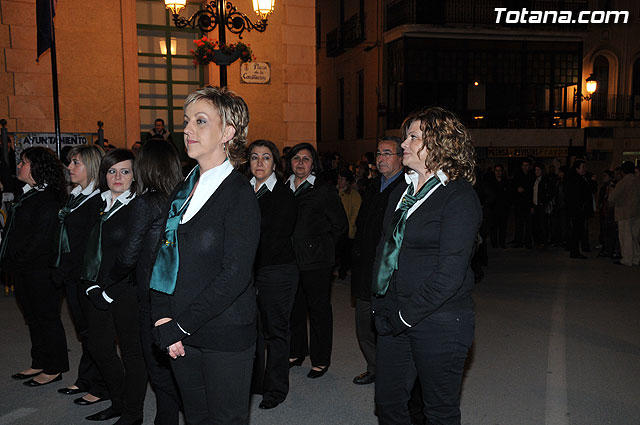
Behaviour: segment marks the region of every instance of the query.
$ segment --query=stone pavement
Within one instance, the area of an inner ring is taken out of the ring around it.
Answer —
[[[462,425],[640,425],[640,269],[614,265],[606,259],[570,260],[566,251],[558,250],[490,250],[490,263],[483,281],[476,286],[477,326],[473,351],[468,361],[462,396]],[[373,402],[373,386],[356,386],[350,381],[366,368],[356,342],[348,282],[336,280],[333,291],[334,341],[332,364],[325,377],[314,380],[306,378],[309,362],[291,370],[291,390],[286,402],[274,410],[264,411],[258,409],[259,397],[252,398],[251,425],[283,425],[376,424]],[[0,295],[0,342],[2,349],[0,368],[0,425],[17,424],[90,424],[84,417],[107,406],[80,407],[72,403],[73,396],[60,395],[54,390],[73,382],[80,348],[74,337],[66,309],[63,309],[73,371],[65,374],[63,382],[40,388],[26,388],[9,376],[29,365],[29,342],[27,330],[13,297]],[[148,390],[145,406],[145,424],[152,424],[155,412],[153,392]]]

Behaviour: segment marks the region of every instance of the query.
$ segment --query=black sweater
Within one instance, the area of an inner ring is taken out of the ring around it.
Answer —
[[[156,192],[148,192],[134,199],[129,205],[129,219],[127,225],[126,237],[119,250],[114,263],[104,282],[98,282],[104,287],[108,287],[125,280],[130,274],[134,272],[134,279],[137,289],[138,298],[145,310],[149,308],[149,282],[158,244],[164,228],[164,215],[167,211],[168,201]]]
[[[335,247],[341,236],[348,231],[348,222],[344,208],[335,188],[316,179],[316,185],[295,196],[297,207],[297,218],[293,238],[293,242],[298,264],[300,270],[313,270],[331,267],[335,264]]]
[[[291,238],[295,225],[297,213],[297,206],[292,192],[286,185],[278,180],[272,191],[268,191],[258,199],[261,212],[261,236],[255,263],[255,268],[281,264],[295,264],[296,260]]]
[[[242,174],[234,170],[223,182],[197,213],[187,222],[178,227],[179,268],[175,290],[172,295],[151,291],[153,323],[164,316],[176,320],[183,329],[192,335],[182,338],[183,344],[223,351],[235,352],[245,350],[255,343],[256,333],[256,294],[252,282],[252,271],[260,233],[260,210],[255,194],[247,180]],[[180,190],[185,183],[180,183],[173,194]]]
[[[2,265],[4,271],[18,272],[29,269],[47,269],[51,260],[53,235],[57,228],[58,218],[58,212],[64,203],[58,200],[54,191],[49,187],[25,200],[16,211]],[[7,236],[6,229],[3,236]]]
[[[89,234],[99,214],[103,201],[99,193],[87,200],[79,207],[67,215],[65,222],[70,248],[70,252],[62,255],[60,265],[56,273],[59,277],[56,281],[63,281],[66,283],[72,281],[79,281],[83,258]]]

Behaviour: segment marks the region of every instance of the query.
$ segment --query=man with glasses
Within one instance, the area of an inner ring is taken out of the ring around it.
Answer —
[[[373,265],[376,253],[376,247],[381,236],[383,219],[389,196],[397,185],[406,185],[405,178],[400,178],[403,174],[401,139],[394,137],[385,137],[379,142],[375,156],[377,168],[380,174],[368,185],[362,196],[362,202],[356,222],[357,229],[354,244],[352,266],[351,289],[352,295],[356,300],[356,333],[359,344],[367,363],[367,371],[355,377],[353,383],[359,385],[369,384],[375,382],[375,369],[376,333],[371,312],[371,285]]]

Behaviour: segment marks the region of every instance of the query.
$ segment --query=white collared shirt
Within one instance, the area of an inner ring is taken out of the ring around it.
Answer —
[[[92,182],[83,190],[80,185],[76,185],[72,191],[70,192],[70,196],[77,196],[80,194],[87,195],[87,197],[76,207],[70,210],[72,212],[74,211],[94,196],[101,193],[97,188],[94,189],[95,184]]]
[[[108,212],[112,207],[115,203],[115,201],[120,201],[121,205],[110,214],[110,217],[120,209],[125,206],[129,203],[135,198],[135,194],[131,194],[130,190],[127,190],[117,197],[118,198],[113,199],[111,190],[106,191],[101,193],[102,198],[107,204],[103,212]]]
[[[440,169],[436,173],[437,178],[441,181],[434,187],[422,198],[415,203],[407,212],[407,218],[423,204],[429,196],[435,192],[439,187],[448,183],[448,177]],[[411,171],[405,174],[405,180],[408,184],[413,185],[413,194],[417,193],[418,189],[418,185],[419,175],[415,172]],[[405,195],[407,194],[409,187],[407,187],[396,206],[396,210],[399,208]]]
[[[184,224],[193,218],[215,192],[225,179],[231,174],[234,169],[230,161],[225,160],[222,164],[207,171],[201,174],[196,188],[191,198],[191,200],[186,210],[181,219],[180,224]]]
[[[295,185],[295,174],[292,174],[287,181],[287,183],[293,192],[295,192],[297,188]],[[309,181],[310,185],[314,185],[316,177],[315,175],[311,174],[309,174],[306,179],[302,181],[298,187],[304,183],[305,181]]]
[[[34,187],[30,185],[28,183],[24,185],[22,189],[23,193],[24,194],[28,192],[33,189],[35,189],[38,191],[44,191],[44,190],[47,186],[47,184],[46,183],[41,186],[36,186]]]
[[[256,178],[252,177],[250,181],[252,187],[256,193],[258,192],[263,185],[266,185],[268,190],[272,193],[274,187],[277,182],[277,178],[275,174],[275,172],[273,172],[265,181],[261,183],[259,187],[255,191]]]

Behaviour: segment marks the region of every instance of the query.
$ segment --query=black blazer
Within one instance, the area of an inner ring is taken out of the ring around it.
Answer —
[[[63,202],[57,199],[54,189],[46,188],[25,200],[16,212],[11,230],[2,265],[3,270],[9,272],[18,272],[29,269],[48,269],[51,258],[53,237],[58,221],[58,211],[63,207]],[[5,229],[4,236],[8,234]]]
[[[300,270],[314,270],[333,266],[335,262],[335,248],[341,236],[348,231],[348,222],[344,208],[335,188],[317,179],[316,184],[295,196],[297,207],[297,218],[293,236],[293,242],[298,264]]]
[[[256,294],[252,282],[252,270],[260,234],[260,211],[255,194],[247,179],[235,169],[222,183],[200,210],[186,223],[179,225],[178,232],[179,266],[175,291],[172,295],[151,291],[152,311],[153,322],[165,317],[173,318],[186,331],[192,335],[182,338],[183,344],[223,351],[244,351],[256,341]],[[184,182],[179,184],[174,193],[182,188]]]
[[[373,179],[364,192],[362,203],[356,221],[357,230],[353,248],[351,283],[351,294],[355,297],[366,300],[370,300],[372,294],[371,285],[374,263],[376,255],[376,249],[382,233],[382,226],[387,203],[390,195],[397,186],[407,187],[403,172],[380,193],[381,181],[380,175]]]
[[[255,268],[283,264],[295,264],[296,260],[291,238],[295,226],[297,214],[297,206],[292,191],[283,182],[277,181],[272,191],[268,191],[258,199],[261,213],[261,228],[260,241],[256,257]]]
[[[60,267],[55,272],[55,281],[68,283],[73,281],[78,282],[80,279],[81,268],[89,234],[93,226],[100,211],[103,201],[99,192],[86,201],[79,207],[67,215],[65,222],[69,243],[70,249],[69,253],[62,254],[61,258]]]
[[[474,281],[474,275],[470,265],[474,241],[482,220],[482,212],[480,203],[472,185],[465,181],[451,181],[445,186],[440,187],[407,219],[404,237],[398,260],[398,269],[395,273],[386,296],[378,299],[374,299],[374,309],[384,306],[396,311],[400,310],[404,320],[412,326],[436,311],[460,310],[473,308],[471,292]],[[390,196],[385,216],[383,228],[385,233],[390,230],[389,226],[397,204],[405,189],[399,185]],[[380,254],[383,244],[382,239],[377,249]],[[381,260],[377,255],[376,264]]]

